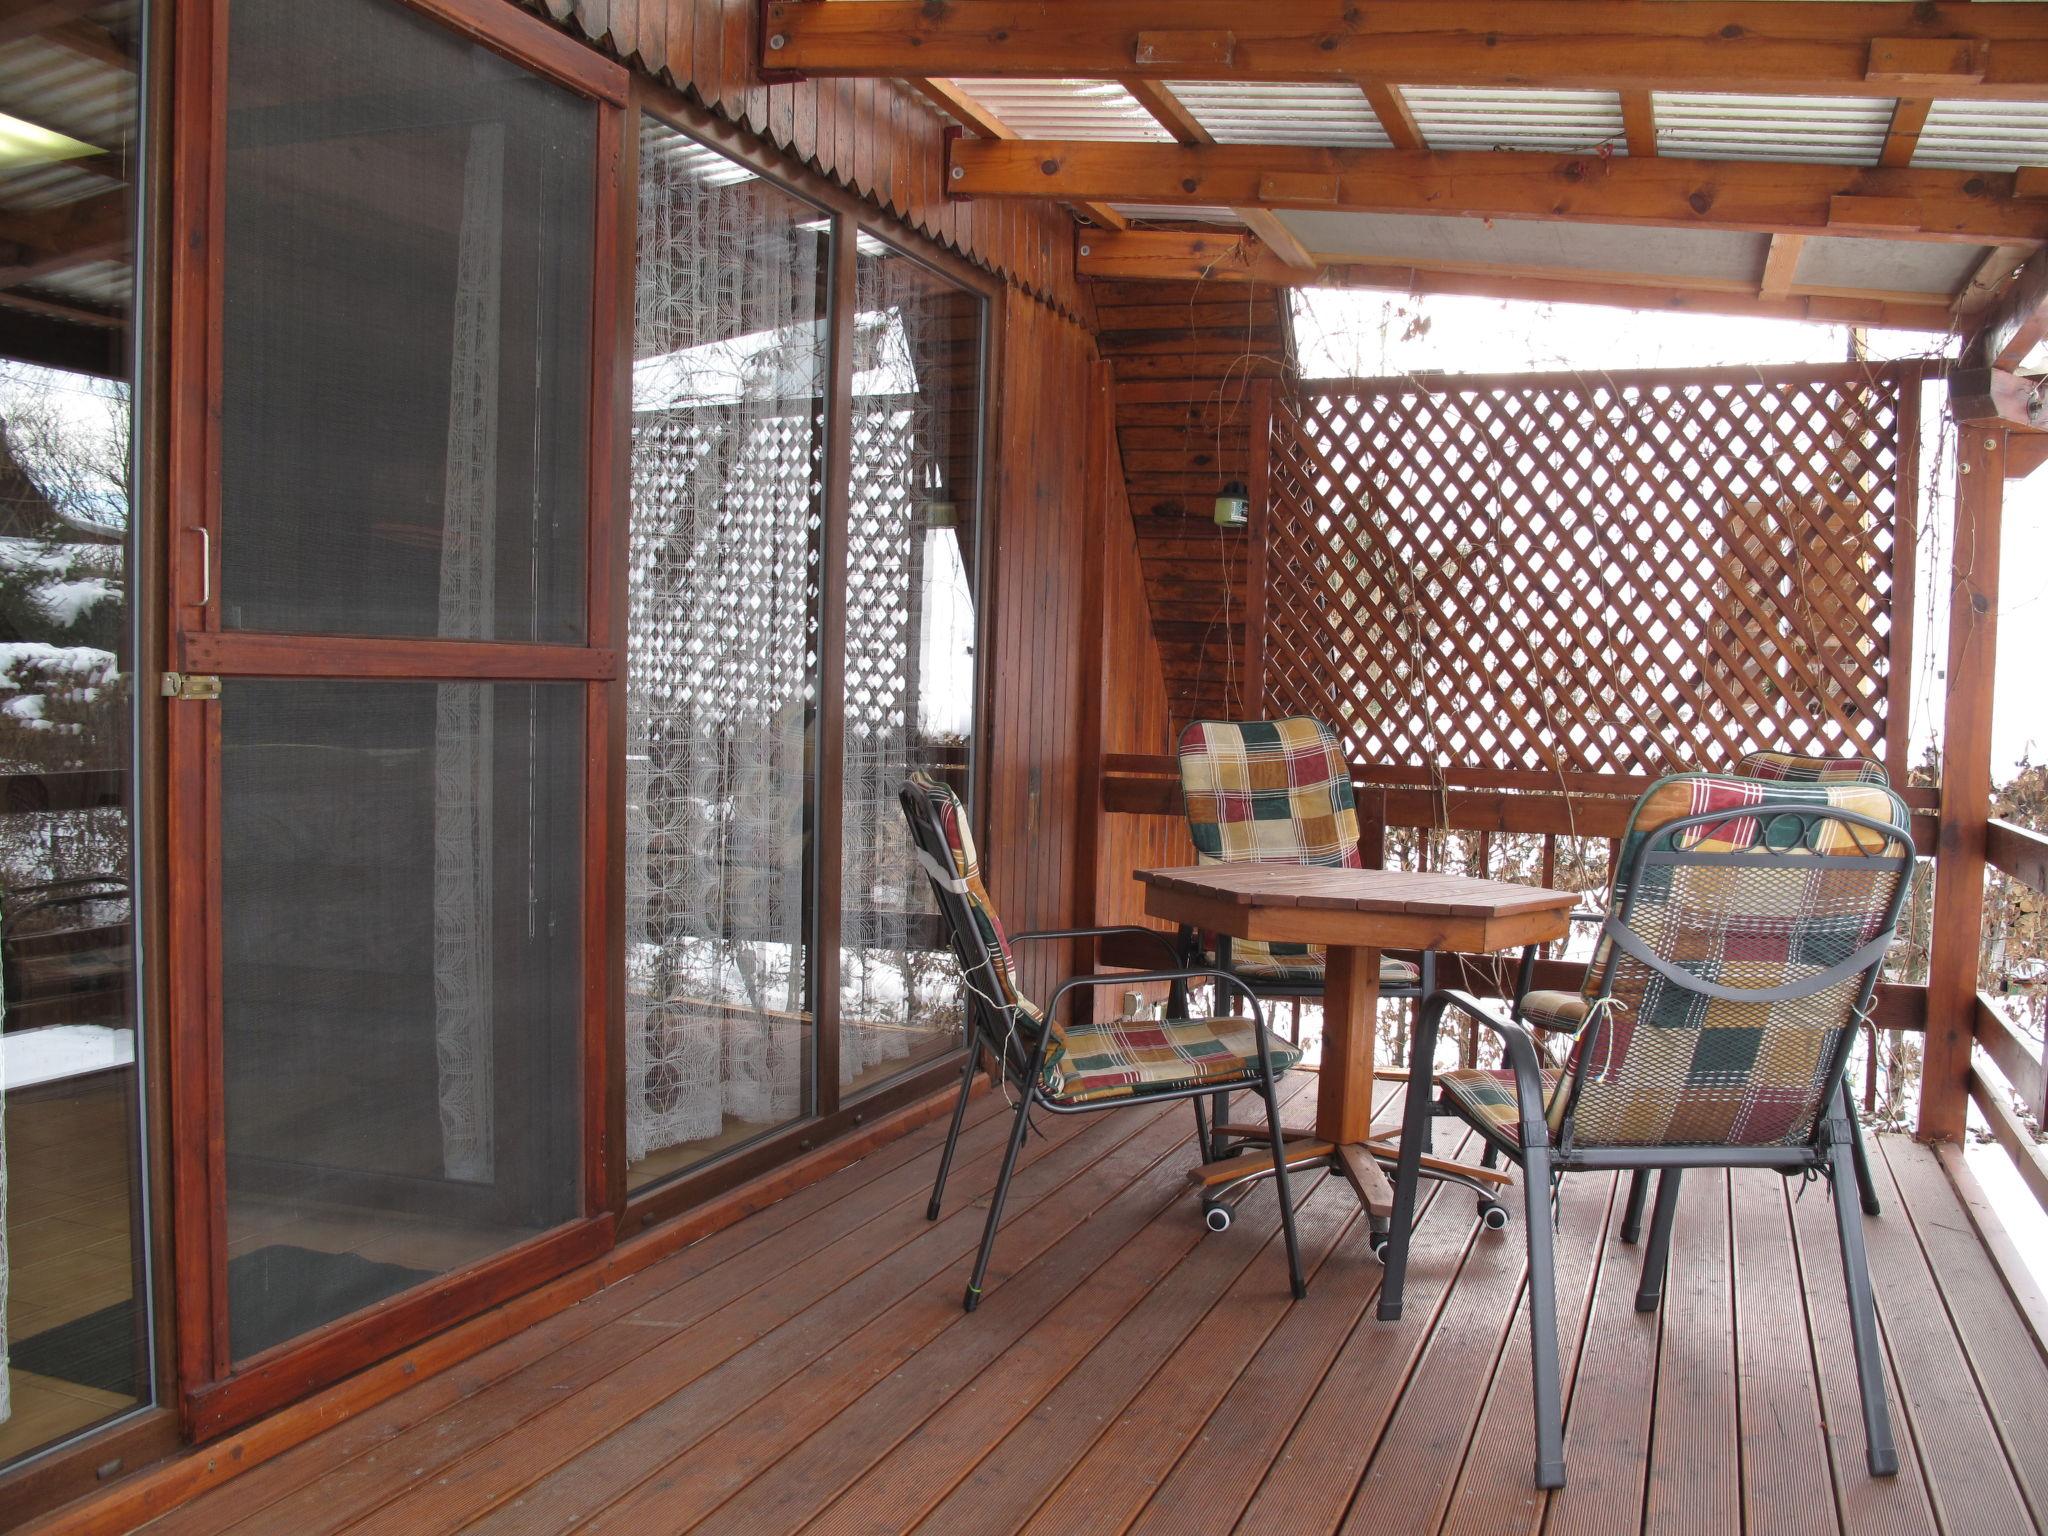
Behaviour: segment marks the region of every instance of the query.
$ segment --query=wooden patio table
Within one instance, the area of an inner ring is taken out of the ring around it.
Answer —
[[[1326,1161],[1345,1174],[1372,1217],[1382,1220],[1392,1212],[1392,1188],[1377,1160],[1398,1153],[1392,1128],[1382,1140],[1371,1129],[1375,1031],[1381,950],[1390,948],[1484,954],[1565,937],[1576,894],[1531,886],[1435,873],[1256,863],[1142,870],[1147,914],[1238,939],[1323,945],[1327,949],[1323,1049],[1314,1133],[1288,1131],[1289,1167]],[[1245,1162],[1234,1159],[1200,1168],[1193,1177],[1207,1186],[1245,1177]],[[1460,1166],[1457,1172],[1480,1181],[1505,1183],[1507,1176]],[[1263,1128],[1225,1126],[1229,1133],[1267,1135]]]

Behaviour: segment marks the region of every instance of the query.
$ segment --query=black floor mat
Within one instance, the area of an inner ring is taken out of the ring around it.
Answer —
[[[231,1353],[238,1361],[298,1335],[309,1327],[356,1312],[434,1277],[435,1272],[369,1260],[353,1253],[334,1253],[277,1243],[230,1260]],[[133,1304],[126,1300],[9,1344],[10,1363],[18,1369],[126,1396],[140,1396]]]

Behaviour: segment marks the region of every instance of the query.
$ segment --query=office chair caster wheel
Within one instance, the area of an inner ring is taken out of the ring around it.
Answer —
[[[1216,1233],[1227,1231],[1232,1223],[1233,1215],[1228,1206],[1212,1202],[1205,1202],[1203,1208],[1203,1220],[1209,1231]]]
[[[1390,1238],[1389,1228],[1376,1222],[1369,1235],[1369,1246],[1373,1257],[1384,1265]]]
[[[1508,1225],[1509,1214],[1505,1206],[1495,1199],[1483,1198],[1478,1203],[1478,1214],[1484,1226],[1489,1230],[1502,1230]]]

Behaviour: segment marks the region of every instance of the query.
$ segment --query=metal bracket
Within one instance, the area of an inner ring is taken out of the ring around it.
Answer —
[[[164,697],[204,702],[218,700],[221,695],[221,679],[216,675],[165,672],[161,680],[161,692]]]

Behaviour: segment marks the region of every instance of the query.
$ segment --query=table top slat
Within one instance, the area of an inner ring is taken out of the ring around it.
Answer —
[[[1346,869],[1288,864],[1237,863],[1137,871],[1137,878],[1148,885],[1246,907],[1271,908],[1299,907],[1373,914],[1489,918],[1573,908],[1578,894],[1539,887],[1432,872]]]

